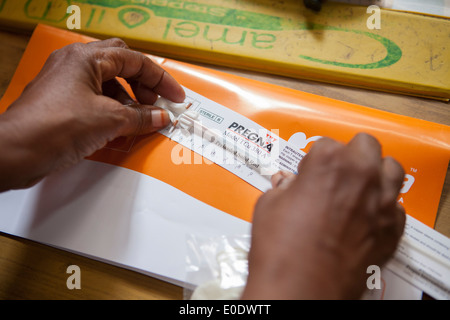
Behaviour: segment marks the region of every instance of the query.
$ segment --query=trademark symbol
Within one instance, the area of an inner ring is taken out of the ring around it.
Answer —
[[[410,171],[414,173],[417,173],[418,169],[417,171],[417,168],[410,168]]]

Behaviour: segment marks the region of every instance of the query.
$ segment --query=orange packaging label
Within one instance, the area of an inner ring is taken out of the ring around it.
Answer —
[[[397,159],[404,167],[406,175],[399,199],[408,214],[433,228],[450,156],[450,127],[368,108],[223,73],[217,71],[158,57],[150,57],[167,70],[185,87],[246,117],[267,129],[278,129],[278,136],[287,141],[306,141],[312,137],[327,136],[346,143],[358,132],[366,132],[375,136],[383,146],[383,154]],[[118,139],[108,146],[92,155],[89,159],[121,166],[156,178],[218,209],[247,221],[251,221],[254,204],[262,192],[218,165],[194,160],[198,155],[188,149],[184,150],[193,162],[173,163],[171,155],[177,143],[158,133],[153,135]],[[20,94],[27,83],[35,77],[52,51],[74,42],[89,42],[95,39],[39,24],[33,35],[8,89],[0,103],[0,112],[4,111]],[[307,152],[311,144],[307,144],[302,150]]]

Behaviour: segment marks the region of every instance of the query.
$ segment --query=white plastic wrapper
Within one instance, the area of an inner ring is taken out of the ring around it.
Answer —
[[[248,254],[250,246],[250,235],[207,237],[189,235],[187,241],[187,271],[186,280],[189,284],[184,290],[184,299],[188,300],[232,300],[239,299],[246,284],[248,273]]]

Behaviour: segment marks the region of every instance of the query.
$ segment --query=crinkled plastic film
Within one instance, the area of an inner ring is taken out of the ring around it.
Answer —
[[[247,257],[250,246],[250,236],[246,235],[227,236],[205,237],[197,235],[190,235],[186,241],[188,247],[186,260],[187,272],[186,279],[187,283],[184,289],[184,299],[195,300],[228,300],[239,299],[246,283],[248,272],[248,262]]]

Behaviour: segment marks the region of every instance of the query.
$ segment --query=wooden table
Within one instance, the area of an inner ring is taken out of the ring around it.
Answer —
[[[167,283],[141,274],[50,247],[31,241],[0,233],[0,299],[183,299],[183,289]],[[450,125],[450,107],[449,103],[405,96],[300,80],[221,67],[212,67],[230,73],[295,89],[391,112],[447,125]],[[0,31],[0,97],[5,92],[28,42],[30,35]],[[445,235],[450,237],[450,199],[449,195],[450,177],[447,170],[447,176],[440,204],[435,228]],[[65,282],[69,276],[66,272],[67,266],[77,264],[82,271],[81,290],[68,290]]]

